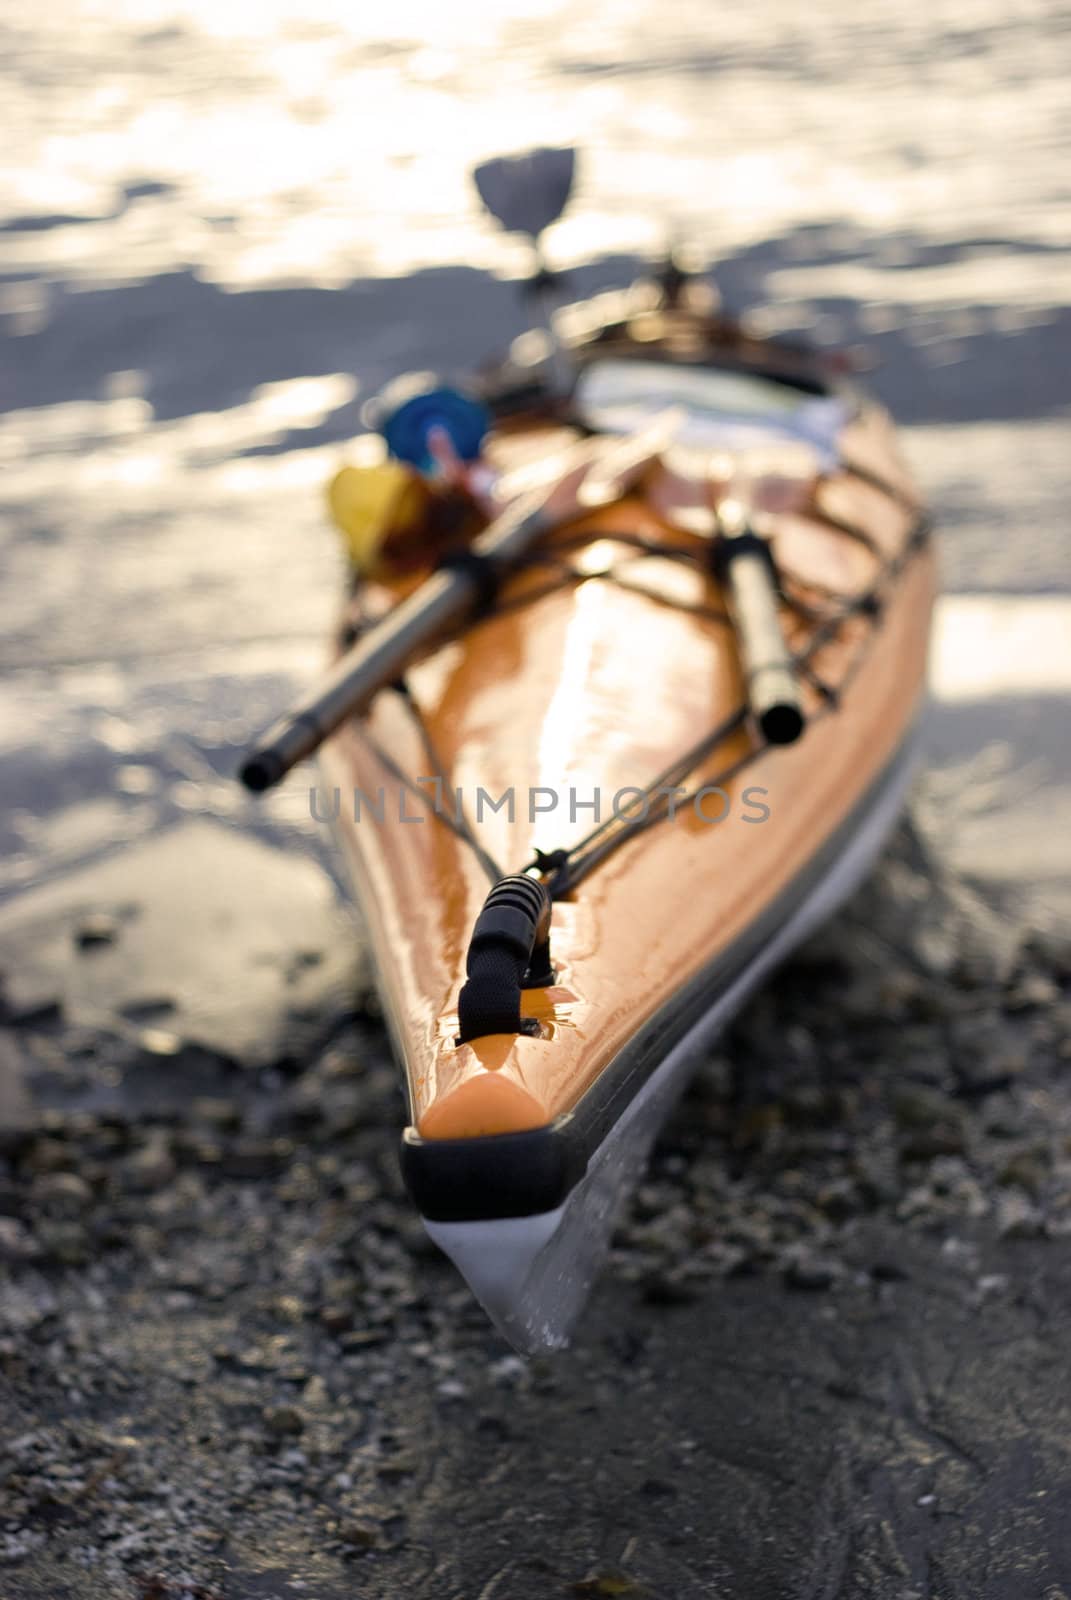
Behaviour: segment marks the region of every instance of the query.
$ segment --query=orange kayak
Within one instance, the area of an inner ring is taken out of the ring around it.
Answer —
[[[501,1329],[522,1350],[562,1343],[585,1297],[617,1212],[675,1098],[715,1036],[752,990],[858,883],[897,817],[911,769],[912,734],[922,695],[935,578],[926,522],[885,413],[815,354],[750,337],[700,301],[633,292],[573,308],[561,318],[576,382],[568,395],[541,393],[516,358],[482,373],[482,395],[495,420],[483,455],[500,482],[534,482],[579,441],[622,435],[672,408],[675,440],[641,481],[553,527],[474,614],[411,661],[402,681],[336,730],[320,752],[324,805],[333,810],[368,928],[411,1113],[401,1148],[404,1177],[433,1237],[454,1259]],[[715,558],[718,501],[736,493],[741,462],[759,459],[782,487],[760,520],[803,729],[790,743],[770,742],[755,721],[727,571]],[[411,582],[362,586],[361,616],[386,612],[413,587]],[[528,945],[509,945],[527,915]]]

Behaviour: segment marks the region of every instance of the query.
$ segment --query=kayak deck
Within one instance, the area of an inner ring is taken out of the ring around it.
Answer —
[[[423,1138],[452,1139],[509,1133],[545,1125],[574,1108],[632,1036],[719,952],[728,950],[803,868],[899,746],[920,695],[933,582],[931,559],[916,548],[917,516],[907,499],[842,471],[823,484],[820,514],[782,517],[773,542],[783,583],[801,610],[786,609],[786,634],[807,668],[802,691],[809,725],[798,745],[763,749],[748,726],[734,641],[717,582],[692,560],[697,545],[634,497],[583,518],[547,541],[542,562],[508,583],[495,610],[426,656],[406,674],[406,694],[382,694],[367,718],[347,724],[324,750],[324,779],[345,797],[343,836],[358,867],[396,1037],[407,1069],[413,1123]],[[717,730],[710,749],[679,780],[683,795],[707,786],[722,791],[623,842],[574,893],[555,898],[553,916],[554,986],[527,992],[525,1010],[541,1022],[540,1037],[493,1035],[457,1046],[457,1004],[468,940],[491,881],[576,844],[604,821],[616,798],[644,788]],[[879,455],[879,414],[853,425]],[[452,811],[460,790],[463,830],[435,810]]]

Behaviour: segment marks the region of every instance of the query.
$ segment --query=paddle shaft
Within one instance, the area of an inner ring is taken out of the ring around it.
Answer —
[[[774,567],[765,541],[754,529],[739,501],[724,501],[716,513],[721,544],[718,566],[727,590],[729,606],[737,636],[750,709],[766,740],[772,744],[791,744],[802,734],[804,724],[799,681],[781,626]]]
[[[416,652],[470,612],[479,598],[482,580],[475,562],[438,570],[343,655],[325,681],[278,721],[245,759],[240,770],[241,781],[255,793],[276,785],[297,763],[312,753],[344,720],[363,711],[378,691],[399,678]],[[490,564],[492,572],[503,572],[522,558],[536,538],[554,522],[546,490],[507,509],[473,544],[472,554]]]

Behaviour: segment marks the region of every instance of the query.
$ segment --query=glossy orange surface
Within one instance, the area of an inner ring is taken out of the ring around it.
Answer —
[[[922,690],[934,578],[932,555],[923,547],[883,588],[880,620],[852,617],[817,653],[812,664],[825,684],[844,687],[839,709],[831,711],[808,689],[812,721],[798,744],[766,752],[723,786],[730,802],[724,822],[704,821],[689,805],[612,853],[553,913],[554,990],[529,992],[525,1007],[542,1022],[541,1038],[494,1036],[456,1047],[456,1008],[470,932],[489,888],[489,877],[466,842],[399,785],[365,734],[414,778],[434,773],[418,727],[400,695],[380,694],[366,725],[348,724],[324,748],[324,782],[341,790],[345,838],[365,909],[395,1038],[406,1067],[413,1122],[426,1138],[474,1135],[540,1126],[571,1107],[633,1034],[687,979],[733,942],[807,863],[902,743]],[[572,845],[596,820],[590,805],[570,811],[569,790],[583,803],[600,791],[604,815],[618,790],[644,785],[740,704],[742,690],[733,635],[725,625],[680,608],[723,603],[713,580],[672,560],[639,557],[614,534],[639,534],[677,548],[695,538],[668,524],[649,501],[662,502],[653,483],[649,492],[592,513],[548,541],[564,543],[577,578],[546,593],[547,572],[530,568],[506,586],[503,609],[430,652],[407,678],[438,759],[475,817],[477,792],[515,795],[514,817],[487,809],[473,831],[505,874],[523,869],[535,850]],[[805,511],[784,514],[773,533],[777,561],[794,591],[821,607],[873,587],[882,560],[902,553],[914,518],[911,508],[850,474],[837,474],[819,486],[818,503],[826,513],[865,527],[878,554]],[[911,493],[884,414],[869,410],[846,431],[844,455]],[[710,782],[750,745],[751,733],[738,730],[686,782]],[[383,816],[352,821],[354,788],[383,801]],[[806,646],[813,625],[785,612],[786,631],[796,649]],[[560,796],[554,811],[531,815],[531,794]],[[514,445],[532,455],[533,437],[513,434]],[[707,814],[725,809],[711,796]]]

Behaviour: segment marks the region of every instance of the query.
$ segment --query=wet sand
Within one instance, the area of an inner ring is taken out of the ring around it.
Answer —
[[[241,1597],[650,1595],[1058,1595],[1067,1570],[1071,1416],[1066,1324],[1071,1230],[1070,945],[1039,934],[949,873],[905,824],[872,882],[742,1016],[666,1131],[570,1353],[525,1363],[507,1350],[422,1233],[401,1190],[394,1150],[403,1109],[357,943],[345,945],[315,873],[223,829],[194,822],[8,909],[0,929],[0,960],[10,976],[0,1190],[0,1380],[5,1388],[1,1592],[12,1597]],[[233,960],[205,959],[205,926],[227,926]],[[271,911],[282,893],[295,939],[279,940]],[[228,905],[231,870],[248,892]]]

